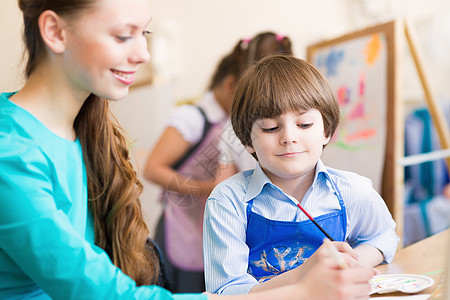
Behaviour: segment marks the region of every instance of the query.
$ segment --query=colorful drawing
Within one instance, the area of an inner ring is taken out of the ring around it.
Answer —
[[[329,49],[318,52],[315,60],[318,69],[324,73],[335,92],[341,109],[341,122],[328,147],[337,147],[349,151],[354,152],[372,148],[376,149],[383,144],[384,137],[379,134],[384,129],[380,125],[380,116],[384,115],[383,94],[386,89],[385,82],[379,80],[379,74],[385,72],[386,68],[385,38],[383,32],[363,37],[360,42],[355,40],[335,46]],[[357,55],[358,52],[365,55]]]
[[[340,109],[340,122],[332,138],[323,153],[322,159],[328,166],[340,169],[351,170],[367,177],[372,180],[377,191],[381,191],[382,170],[386,145],[387,101],[388,93],[386,75],[388,70],[386,33],[379,32],[340,42],[328,47],[324,47],[316,50],[311,59],[321,73],[325,75],[337,98]]]

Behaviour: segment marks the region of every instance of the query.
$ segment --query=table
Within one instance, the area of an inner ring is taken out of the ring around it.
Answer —
[[[391,274],[406,273],[422,275],[426,275],[432,277],[435,281],[433,286],[422,291],[418,294],[432,294],[437,285],[440,281],[445,269],[448,269],[447,265],[450,254],[449,255],[450,245],[450,229],[443,231],[400,250],[396,253],[391,264],[382,265],[375,267],[383,274]],[[380,295],[376,294],[370,296],[374,298],[385,296],[400,296],[405,294],[398,292]]]

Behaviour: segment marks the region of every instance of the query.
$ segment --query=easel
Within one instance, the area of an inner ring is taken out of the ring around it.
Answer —
[[[404,30],[407,42],[423,89],[426,102],[429,112],[438,134],[442,150],[430,152],[431,153],[421,154],[405,157],[397,162],[403,167],[439,159],[444,158],[448,169],[450,172],[450,132],[442,112],[439,108],[429,84],[428,77],[425,70],[423,62],[423,57],[418,46],[418,39],[412,26],[410,21],[404,21]],[[402,217],[401,221],[403,225],[404,221]],[[400,199],[397,202],[404,200]],[[403,235],[403,230],[402,233],[401,238]]]
[[[450,166],[450,134],[442,113],[433,97],[423,65],[423,60],[411,25],[405,21],[395,20],[341,36],[336,38],[310,45],[307,50],[308,61],[312,62],[318,52],[324,49],[329,53],[338,45],[351,41],[358,40],[367,36],[377,34],[381,32],[386,40],[386,49],[388,53],[386,64],[386,74],[380,77],[387,78],[386,89],[387,110],[385,115],[387,127],[386,134],[386,143],[384,151],[384,163],[382,171],[381,193],[397,225],[396,230],[398,235],[403,239],[404,223],[404,166],[418,163],[415,157],[404,157],[404,126],[405,119],[404,100],[401,94],[401,61],[404,55],[403,50],[403,37],[405,37],[424,91],[427,105],[434,124],[438,131],[443,152],[427,154],[436,156],[440,158],[449,156],[446,160],[448,166]],[[385,96],[381,95],[380,100]]]
[[[405,33],[406,37],[413,60],[415,64],[424,93],[428,108],[439,137],[441,144],[442,149],[450,149],[450,136],[449,129],[446,124],[445,119],[442,113],[438,108],[433,94],[429,85],[428,77],[427,76],[423,64],[423,59],[421,54],[417,45],[417,38],[415,33],[412,29],[412,27],[409,21],[405,21]],[[448,170],[450,170],[450,156],[443,152],[443,156],[447,156],[445,157],[446,163]]]
[[[402,140],[396,147],[387,147],[386,152],[386,159],[384,169],[383,188],[383,192],[394,196],[392,199],[387,199],[386,203],[397,224],[396,231],[401,239],[399,249],[402,245],[404,226],[404,167],[410,165],[421,163],[427,161],[445,158],[448,171],[450,168],[450,133],[444,117],[431,90],[427,74],[425,70],[423,57],[418,44],[418,39],[416,34],[410,21],[393,21],[395,29],[393,34],[398,37],[394,39],[394,55],[397,62],[400,58],[401,52],[400,37],[405,36],[413,60],[424,92],[426,103],[440,140],[442,150],[429,153],[405,157],[403,148],[403,134],[400,135],[399,128],[404,128],[404,111],[400,100],[394,103],[388,118],[395,118],[391,121],[396,129],[393,134]],[[396,89],[388,92],[394,93],[396,97],[400,98],[399,78],[399,71],[395,70],[394,75]]]

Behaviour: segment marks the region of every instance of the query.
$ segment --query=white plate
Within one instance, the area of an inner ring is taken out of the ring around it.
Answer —
[[[422,275],[408,274],[386,274],[384,275],[377,275],[373,277],[371,282],[372,288],[370,294],[378,293],[379,294],[394,292],[399,291],[405,293],[417,293],[433,285],[435,281],[431,277]]]

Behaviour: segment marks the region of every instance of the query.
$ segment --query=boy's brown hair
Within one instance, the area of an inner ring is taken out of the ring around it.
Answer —
[[[326,138],[332,136],[338,126],[340,115],[338,103],[329,84],[319,71],[306,61],[287,55],[274,55],[263,58],[253,65],[248,67],[238,82],[231,112],[231,120],[234,131],[244,146],[252,146],[251,131],[253,124],[256,120],[264,118],[273,118],[291,111],[302,111],[316,109],[322,114]]]

